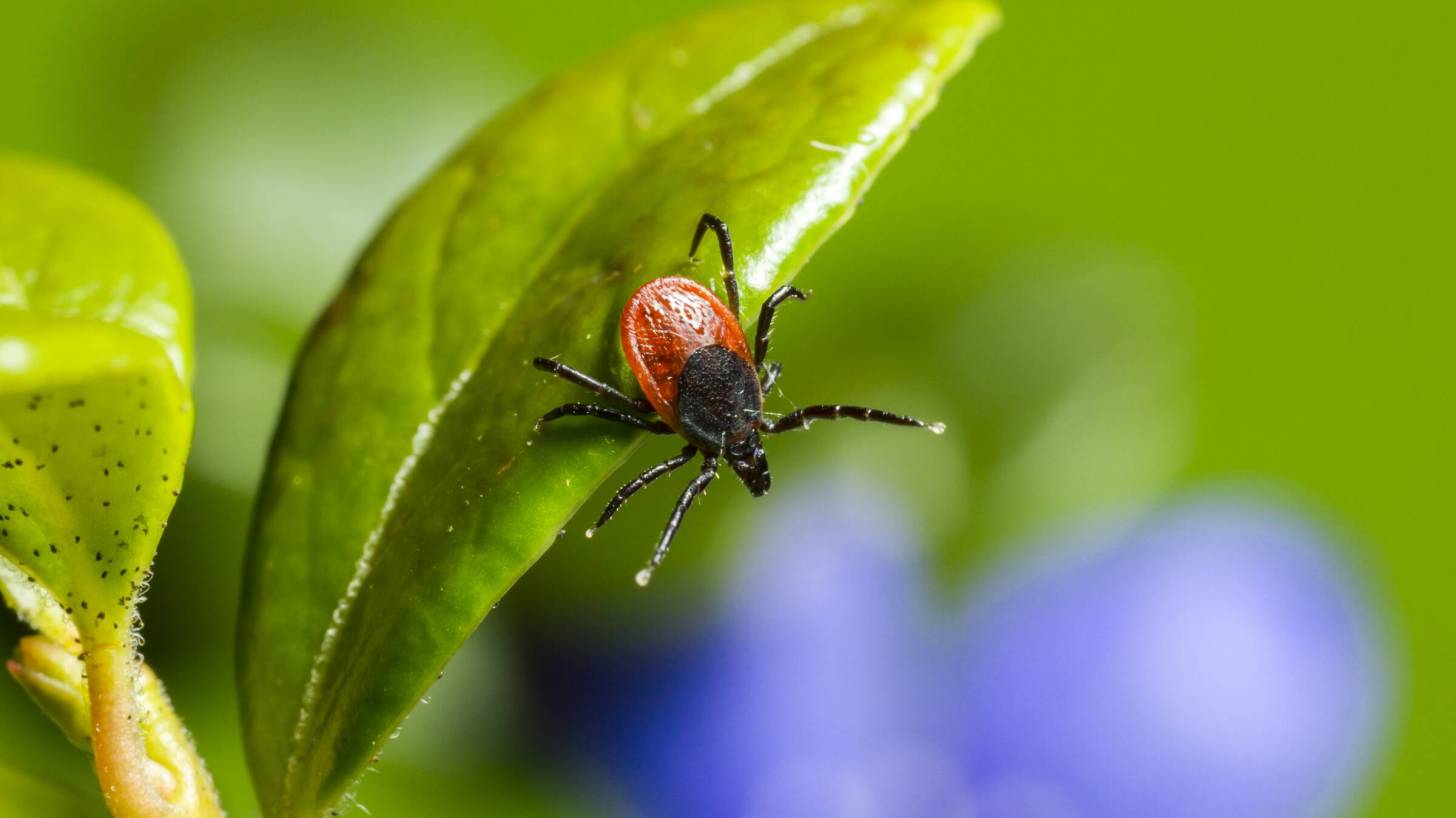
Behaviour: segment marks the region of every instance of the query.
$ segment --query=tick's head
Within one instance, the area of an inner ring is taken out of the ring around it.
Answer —
[[[771,483],[771,477],[765,451],[758,433],[754,431],[738,442],[727,447],[723,454],[735,472],[753,496],[758,497],[768,493]]]

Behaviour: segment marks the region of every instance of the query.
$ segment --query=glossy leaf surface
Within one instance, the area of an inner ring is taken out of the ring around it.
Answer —
[[[637,40],[555,79],[485,126],[399,207],[366,252],[345,287],[317,325],[299,361],[259,501],[248,562],[240,630],[239,674],[249,755],[260,798],[270,816],[321,814],[337,801],[491,607],[552,542],[580,504],[632,449],[636,435],[598,424],[562,424],[534,436],[535,417],[581,393],[529,367],[533,355],[555,356],[625,387],[632,383],[617,344],[617,317],[628,295],[650,277],[685,273],[720,289],[716,258],[694,267],[685,255],[697,217],[706,210],[726,219],[735,234],[747,317],[847,218],[875,175],[932,105],[941,85],[997,20],[994,10],[977,2],[768,3],[714,12]]]

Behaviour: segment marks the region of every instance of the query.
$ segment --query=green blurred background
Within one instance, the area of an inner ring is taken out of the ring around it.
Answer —
[[[952,423],[951,444],[856,434],[807,436],[774,455],[777,483],[831,467],[874,468],[915,506],[936,549],[940,598],[952,598],[993,549],[1088,508],[1145,504],[1182,485],[1238,478],[1295,498],[1349,534],[1351,556],[1384,606],[1396,675],[1394,731],[1361,815],[1434,815],[1450,807],[1448,778],[1456,736],[1456,616],[1449,598],[1456,557],[1436,513],[1451,500],[1455,255],[1452,239],[1451,5],[1425,1],[1373,7],[1319,3],[1008,3],[1005,21],[847,225],[802,274],[816,299],[790,312],[775,339],[790,394],[907,407]],[[7,2],[0,9],[0,147],[56,156],[136,191],[174,232],[195,280],[198,316],[197,434],[189,482],[160,555],[146,617],[148,653],[198,740],[234,815],[256,815],[242,757],[232,680],[234,601],[251,497],[297,343],[385,212],[472,126],[547,75],[632,34],[709,4],[684,0],[507,4],[439,2]],[[693,625],[751,507],[747,497],[723,491],[704,507],[650,595],[626,582],[661,519],[650,501],[594,540],[563,539],[470,643],[358,793],[377,815],[408,814],[428,794],[442,815],[572,813],[591,799],[551,783],[563,766],[522,739],[521,656],[543,639],[644,640]],[[80,757],[10,684],[0,684],[0,791],[8,766],[77,790],[77,814],[94,814],[93,782]],[[12,644],[18,625],[0,618],[0,644]],[[33,815],[11,801],[0,814]]]

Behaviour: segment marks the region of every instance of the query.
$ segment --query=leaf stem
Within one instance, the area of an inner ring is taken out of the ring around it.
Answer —
[[[125,643],[102,643],[92,645],[85,655],[91,712],[92,746],[97,774],[107,806],[115,818],[199,818],[223,815],[210,777],[156,678]]]
[[[96,771],[108,808],[116,818],[160,818],[177,814],[161,795],[159,784],[165,784],[152,771],[139,727],[135,670],[130,649],[118,643],[92,645],[85,655],[92,719],[92,744]]]

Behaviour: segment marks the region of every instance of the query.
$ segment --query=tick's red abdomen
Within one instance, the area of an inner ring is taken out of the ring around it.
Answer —
[[[696,281],[682,276],[668,276],[648,281],[630,297],[623,311],[620,327],[624,355],[647,399],[663,420],[676,428],[678,381],[689,356],[700,348],[716,344],[726,347],[752,365],[745,337],[735,316],[711,291]]]

